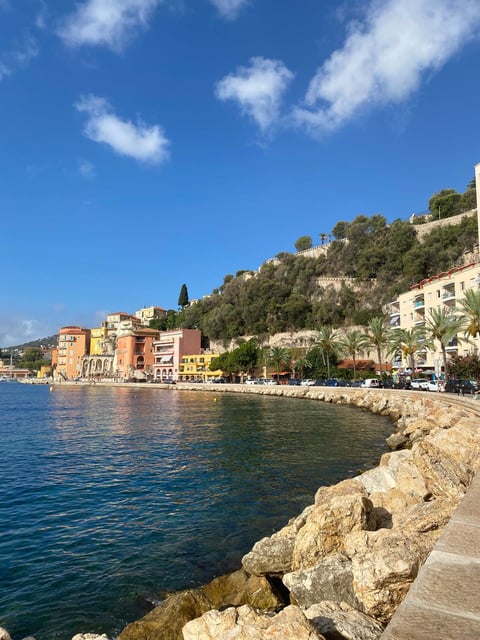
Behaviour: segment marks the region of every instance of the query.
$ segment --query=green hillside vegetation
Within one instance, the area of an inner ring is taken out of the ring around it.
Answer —
[[[187,328],[200,328],[205,336],[215,340],[318,328],[323,325],[338,327],[348,325],[365,325],[371,318],[382,315],[382,306],[417,282],[445,270],[462,261],[464,252],[472,250],[478,239],[476,216],[464,216],[460,223],[433,229],[419,242],[414,225],[398,219],[389,225],[383,216],[378,214],[371,217],[360,215],[351,222],[339,222],[332,231],[334,240],[325,248],[325,254],[315,258],[287,253],[279,254],[276,260],[265,263],[258,272],[243,272],[225,276],[223,284],[209,296],[170,316],[170,323]],[[318,283],[320,277],[353,278],[357,280],[343,282],[338,290]],[[362,287],[369,293],[362,294]]]

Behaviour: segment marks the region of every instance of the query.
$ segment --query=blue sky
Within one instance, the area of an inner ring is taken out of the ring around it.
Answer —
[[[187,283],[190,299],[202,297],[221,284],[225,275],[256,268],[266,259],[284,251],[293,251],[297,237],[330,232],[336,222],[381,213],[390,221],[426,209],[430,195],[444,187],[464,191],[480,158],[479,121],[480,3],[474,0],[86,0],[0,0],[0,231],[3,278],[0,290],[0,347],[50,335],[66,324],[98,326],[108,312],[135,310],[147,304],[176,309],[181,283]]]

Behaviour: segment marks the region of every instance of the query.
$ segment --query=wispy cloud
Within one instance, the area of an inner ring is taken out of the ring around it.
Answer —
[[[77,6],[76,12],[68,16],[58,33],[63,40],[70,46],[79,46],[83,45],[104,46],[114,51],[121,51],[139,28],[146,28],[155,8],[164,0],[86,0]]]
[[[250,0],[210,0],[213,5],[217,8],[222,15],[228,19],[234,19],[237,15],[241,8],[245,6],[250,3]]]
[[[27,319],[11,315],[4,315],[0,317],[0,348],[5,348],[23,344],[42,337],[47,337],[52,330],[37,320]]]
[[[279,120],[281,101],[284,93],[293,75],[282,62],[260,57],[250,59],[250,67],[239,67],[236,72],[229,75],[218,82],[215,89],[216,97],[222,101],[231,100],[239,104],[242,113],[253,119],[264,133]]]
[[[29,37],[24,40],[23,44],[9,51],[0,54],[0,81],[6,77],[11,75],[20,69],[28,65],[29,62],[38,55],[39,51],[37,43],[34,39]]]
[[[149,126],[140,121],[135,124],[130,121],[124,121],[112,112],[112,108],[104,98],[91,95],[82,97],[75,106],[78,111],[87,114],[88,118],[84,130],[85,135],[93,141],[106,144],[117,153],[123,155],[131,157],[139,161],[157,164],[167,160],[169,156],[169,141],[165,136],[161,127],[157,125]]]
[[[475,0],[372,0],[364,19],[350,24],[348,36],[342,48],[334,52],[318,70],[310,84],[303,104],[294,110],[294,119],[313,133],[320,133],[339,128],[364,110],[380,104],[397,103],[406,99],[417,89],[426,74],[439,69],[470,40],[478,36],[480,21],[480,3]]]
[[[78,171],[81,176],[87,179],[91,179],[95,177],[95,168],[93,164],[89,161],[85,159],[80,158],[78,161]]]

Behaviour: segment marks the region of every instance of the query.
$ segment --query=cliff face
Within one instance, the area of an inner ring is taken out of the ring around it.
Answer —
[[[306,398],[333,403],[348,404],[393,418],[396,430],[388,440],[392,451],[384,455],[376,468],[333,486],[318,488],[313,504],[271,536],[258,541],[242,561],[243,568],[231,576],[225,576],[200,589],[174,594],[144,618],[126,627],[118,640],[150,639],[219,640],[230,638],[298,640],[304,638],[371,640],[378,638],[401,602],[480,466],[480,407],[474,401],[435,394],[374,390],[272,387],[245,387],[237,385],[214,386],[215,393],[232,391]]]

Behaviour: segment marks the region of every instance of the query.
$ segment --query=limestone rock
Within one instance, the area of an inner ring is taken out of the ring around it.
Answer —
[[[323,636],[319,633],[298,607],[290,605],[277,614],[259,614],[251,607],[246,605],[237,609],[231,608],[221,611],[209,611],[200,618],[187,623],[183,629],[183,636],[184,640],[245,640],[326,640]]]
[[[297,604],[304,608],[309,607],[324,600],[343,601],[353,606],[359,606],[353,587],[353,574],[351,560],[341,554],[332,554],[318,562],[314,567],[286,574],[283,578],[283,582],[290,592]]]
[[[270,585],[266,578],[250,576],[242,570],[232,573],[215,579],[200,589],[183,591],[172,595],[141,619],[128,625],[118,636],[118,640],[183,640],[182,628],[187,622],[200,616],[211,609],[215,609],[247,604],[266,610],[278,610],[284,603],[280,597]]]
[[[396,529],[382,529],[373,532],[365,531],[354,531],[346,537],[345,548],[347,555],[352,559],[353,583],[355,594],[361,605],[362,610],[367,614],[383,622],[388,621],[406,594],[421,565],[425,560],[432,545],[426,544],[418,534],[406,535]]]
[[[305,615],[314,625],[319,632],[325,636],[326,640],[379,640],[384,629],[382,624],[373,618],[367,615],[343,602],[324,601],[320,603],[316,604],[304,611]]]
[[[0,640],[11,640],[11,637],[6,629],[2,627],[0,627]]]
[[[318,560],[331,553],[342,552],[344,548],[343,538],[352,531],[359,530],[370,530],[376,528],[376,518],[373,506],[360,482],[350,479],[332,487],[318,489],[315,499],[315,507],[308,517],[305,524],[299,531],[295,540],[292,565],[293,570],[304,569],[314,566]]]
[[[242,558],[242,564],[244,568],[248,573],[256,575],[274,574],[282,574],[291,570],[296,531],[290,527],[288,535],[281,531],[276,533],[269,537],[263,538],[254,545],[251,551]]]

